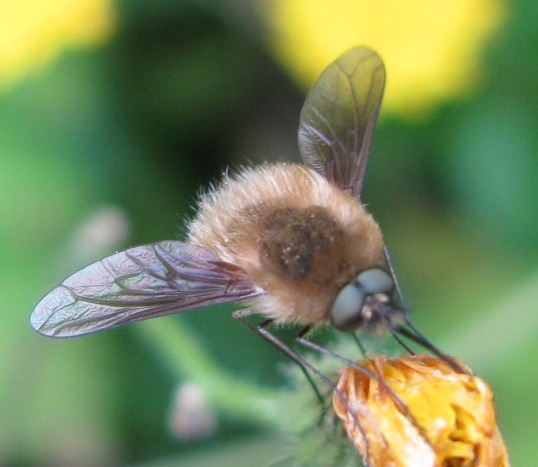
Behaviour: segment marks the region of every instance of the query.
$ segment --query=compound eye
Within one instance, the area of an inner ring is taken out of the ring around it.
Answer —
[[[384,293],[391,294],[394,288],[394,282],[389,274],[385,271],[381,269],[371,269],[364,271],[358,275],[356,280],[362,287],[365,294],[369,294]]]
[[[339,292],[333,304],[331,311],[331,322],[335,329],[345,332],[350,332],[355,330],[360,326],[361,316],[361,311],[363,307],[365,295],[364,291],[352,283],[347,285]]]

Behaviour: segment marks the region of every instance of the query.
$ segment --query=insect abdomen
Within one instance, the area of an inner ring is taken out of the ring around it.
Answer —
[[[335,219],[331,217],[325,209],[319,206],[313,206],[303,209],[284,208],[273,211],[265,220],[265,230],[262,235],[260,243],[260,255],[262,263],[266,268],[283,279],[294,282],[298,282],[310,279],[319,286],[325,286],[337,276],[339,270],[346,268],[345,259],[340,256],[343,247],[342,243],[345,236]]]

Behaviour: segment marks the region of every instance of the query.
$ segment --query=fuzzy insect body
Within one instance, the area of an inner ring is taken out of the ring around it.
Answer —
[[[298,322],[307,326],[329,321],[331,307],[339,290],[365,269],[385,267],[382,235],[378,225],[357,199],[347,194],[310,168],[295,164],[269,164],[254,168],[250,168],[224,180],[222,184],[201,198],[197,216],[189,225],[188,242],[202,246],[224,260],[243,268],[255,287],[264,293],[252,300],[253,308],[276,322]]]
[[[75,337],[142,320],[234,301],[246,301],[253,311],[265,317],[267,322],[284,323],[297,322],[310,328],[328,321],[339,331],[351,331],[361,328],[369,332],[384,332],[396,329],[402,324],[403,310],[393,305],[395,278],[388,262],[380,229],[362,205],[360,198],[371,139],[383,95],[385,72],[380,56],[368,48],[358,47],[346,52],[325,70],[309,92],[301,113],[298,136],[300,153],[305,164],[268,164],[246,169],[233,176],[229,176],[200,199],[197,216],[190,223],[186,242],[168,241],[132,248],[106,258],[75,273],[43,298],[31,315],[31,325],[42,334],[54,337]]]

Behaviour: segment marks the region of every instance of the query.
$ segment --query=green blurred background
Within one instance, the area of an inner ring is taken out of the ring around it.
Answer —
[[[228,403],[210,405],[208,417],[217,419],[216,431],[204,441],[190,442],[169,429],[175,391],[183,383],[217,384],[175,366],[173,355],[158,341],[159,329],[147,323],[78,340],[52,341],[31,332],[27,317],[41,296],[76,269],[120,248],[179,237],[196,195],[228,167],[265,160],[300,161],[295,138],[304,92],[275,57],[267,41],[263,12],[254,2],[136,1],[114,3],[116,26],[113,34],[101,47],[64,52],[38,71],[21,78],[0,94],[0,283],[2,322],[0,329],[0,465],[252,465],[260,465],[282,454],[286,440],[265,417],[233,411]],[[456,102],[445,102],[417,123],[386,114],[377,127],[363,198],[384,230],[415,323],[444,350],[460,358],[489,382],[495,393],[499,420],[514,466],[534,465],[538,455],[538,399],[534,393],[538,378],[535,362],[538,322],[538,85],[537,2],[522,0],[510,3],[508,18],[480,53],[483,66],[479,88]],[[269,396],[285,383],[277,352],[240,327],[228,307],[162,319],[164,326],[189,334],[178,345],[184,358],[190,338],[209,355],[208,372],[216,367],[232,380]]]

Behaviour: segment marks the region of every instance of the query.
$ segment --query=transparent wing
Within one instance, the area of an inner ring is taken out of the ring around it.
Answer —
[[[43,298],[33,311],[30,320],[32,327],[41,334],[53,337],[72,337],[97,332],[133,322],[190,310],[213,304],[229,302],[250,298],[260,294],[247,277],[245,271],[238,267],[224,262],[207,250],[201,247],[175,241],[164,241],[159,243],[137,247],[112,255],[77,272]]]
[[[385,80],[385,69],[381,59],[373,50],[363,47],[357,47],[346,52],[325,69],[311,89],[302,108],[298,137],[300,150],[303,160],[310,166],[347,192],[358,198],[361,192],[370,143],[382,100]]]

